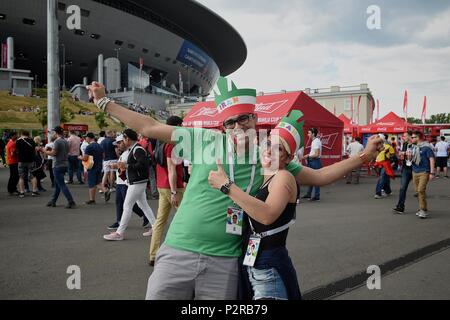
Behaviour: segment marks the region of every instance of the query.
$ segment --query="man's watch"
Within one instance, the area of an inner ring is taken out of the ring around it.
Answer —
[[[171,191],[171,195],[176,195],[177,193],[177,191]]]
[[[436,175],[436,173],[432,172],[429,173],[434,176]]]
[[[225,194],[228,195],[230,191],[230,188],[233,183],[233,181],[229,180],[228,181],[228,182],[221,186],[220,191]]]

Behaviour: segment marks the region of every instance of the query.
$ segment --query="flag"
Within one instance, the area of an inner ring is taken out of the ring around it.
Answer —
[[[380,103],[379,105],[379,101],[377,98],[377,111],[376,122],[378,122],[379,118],[379,109]]]
[[[427,99],[425,95],[424,100],[422,112],[421,118],[422,120],[422,124],[425,124],[427,107]]]
[[[408,95],[407,90],[405,90],[404,97],[403,106],[403,110],[405,121],[407,121],[407,117],[408,101]]]
[[[357,123],[359,126],[360,120],[360,108],[361,96],[358,97],[357,112]]]
[[[336,115],[336,107],[334,103],[334,110],[333,108],[334,112],[335,117]]]
[[[351,100],[351,124],[354,124],[354,107],[353,102],[353,98],[352,94],[350,98]]]

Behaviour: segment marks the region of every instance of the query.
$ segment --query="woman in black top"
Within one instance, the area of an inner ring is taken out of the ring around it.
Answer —
[[[271,136],[262,145],[262,152],[261,163],[264,170],[264,182],[256,196],[252,197],[235,185],[231,184],[228,195],[237,205],[245,211],[248,217],[249,231],[244,237],[245,253],[241,260],[241,273],[240,294],[242,299],[300,299],[301,297],[295,270],[286,248],[286,240],[289,226],[295,222],[295,216],[297,193],[297,185],[294,176],[285,169],[303,143],[303,122],[299,121],[302,116],[300,111],[294,110],[280,122],[276,129],[272,131]],[[229,180],[222,166],[218,164],[219,171],[211,171],[209,178],[210,185],[215,188],[220,188]]]

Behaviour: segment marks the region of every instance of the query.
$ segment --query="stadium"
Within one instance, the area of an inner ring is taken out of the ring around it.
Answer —
[[[229,23],[207,8],[195,1],[132,0],[60,0],[58,4],[60,71],[61,87],[69,89],[76,85],[98,79],[99,55],[102,55],[102,65],[104,72],[104,82],[108,91],[117,92],[138,89],[151,94],[205,97],[209,94],[219,75],[225,76],[237,70],[245,61],[247,54],[246,46],[241,36]],[[4,47],[9,36],[13,39],[14,69],[30,70],[28,77],[33,79],[33,87],[45,87],[47,74],[47,1],[24,0],[0,1],[0,39]],[[81,7],[81,29],[69,30],[65,23],[70,15],[67,10],[72,4]],[[6,49],[2,47],[2,71],[6,69],[5,61]]]

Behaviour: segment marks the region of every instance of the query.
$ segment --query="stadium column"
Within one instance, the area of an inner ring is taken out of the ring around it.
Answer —
[[[47,110],[48,111],[47,115],[48,141],[50,140],[51,129],[60,124],[60,108],[59,104],[60,98],[60,91],[59,86],[60,82],[59,75],[59,32],[57,14],[57,0],[47,0],[47,99],[48,103]]]

